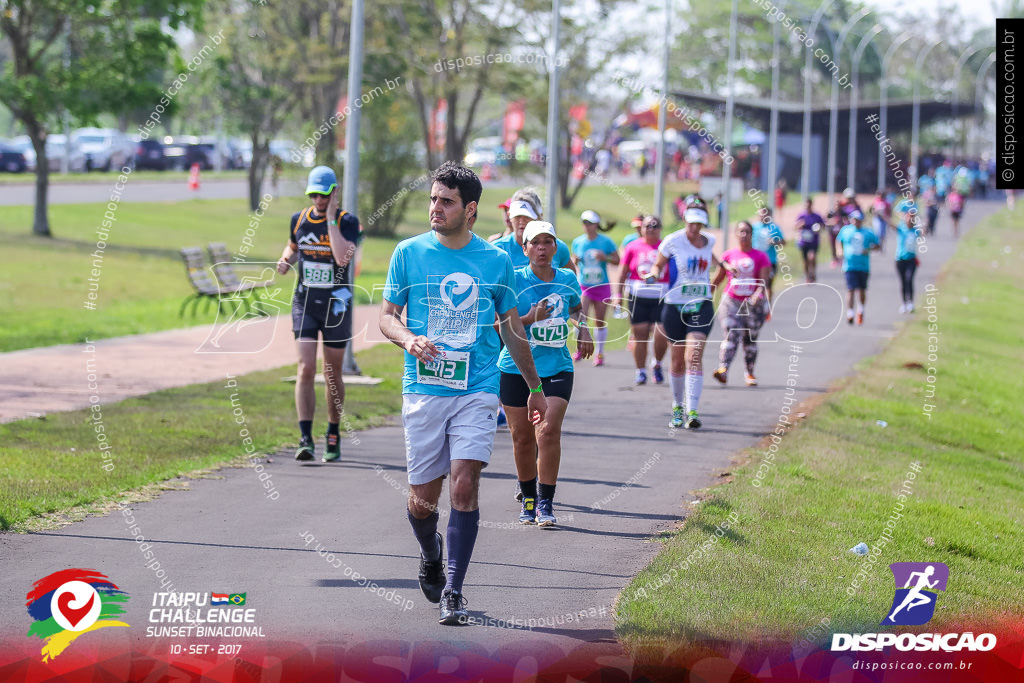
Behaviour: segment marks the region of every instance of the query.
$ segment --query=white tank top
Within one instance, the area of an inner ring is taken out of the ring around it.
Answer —
[[[667,257],[670,276],[670,288],[664,299],[667,304],[684,305],[711,299],[710,270],[712,266],[712,253],[716,238],[708,233],[701,231],[700,235],[706,239],[706,246],[699,248],[694,246],[687,237],[685,230],[680,230],[665,237],[658,250]]]

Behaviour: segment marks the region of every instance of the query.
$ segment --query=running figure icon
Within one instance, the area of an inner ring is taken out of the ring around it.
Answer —
[[[901,603],[888,615],[888,620],[895,623],[895,615],[905,608],[908,612],[915,607],[930,604],[934,601],[934,594],[926,594],[921,591],[925,589],[935,589],[940,580],[928,581],[935,574],[935,567],[929,564],[922,572],[911,572],[903,589],[910,589]],[[915,581],[915,577],[917,577],[915,586],[911,587],[911,583]]]

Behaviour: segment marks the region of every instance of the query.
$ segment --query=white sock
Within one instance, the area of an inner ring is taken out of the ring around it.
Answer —
[[[703,382],[703,372],[700,370],[696,372],[688,371],[685,376],[685,389],[687,401],[687,412],[697,410],[702,390]]]
[[[594,336],[596,351],[597,354],[601,354],[603,351],[608,332],[607,327],[598,327],[593,331],[595,332]]]
[[[847,317],[849,318],[853,318],[854,316],[854,310],[851,308],[850,307],[847,311]]]
[[[673,373],[670,373],[670,384],[674,400],[673,407],[678,406],[685,406],[686,375],[677,375]]]
[[[857,306],[857,313],[859,314],[863,314],[864,309],[863,305],[858,303]]]

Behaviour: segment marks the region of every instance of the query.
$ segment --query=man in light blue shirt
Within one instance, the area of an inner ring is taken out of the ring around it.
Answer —
[[[855,295],[859,295],[856,313],[856,321],[858,325],[863,325],[864,310],[870,266],[869,251],[881,249],[878,239],[873,231],[866,229],[863,225],[864,214],[857,209],[849,215],[851,223],[841,229],[837,237],[837,249],[843,261],[843,268],[848,290],[847,302],[848,306],[847,315],[848,323],[852,325],[855,319],[854,308]]]
[[[389,266],[380,318],[381,333],[406,352],[403,380],[403,415],[409,483],[408,518],[421,550],[419,583],[428,601],[441,603],[439,623],[447,625],[466,624],[469,618],[462,587],[475,543],[480,517],[478,499],[480,473],[489,460],[493,447],[499,382],[498,337],[493,324],[497,317],[501,336],[530,390],[527,408],[535,422],[541,422],[548,408],[518,312],[514,271],[507,255],[470,231],[482,190],[479,178],[468,168],[448,161],[434,172],[430,195],[430,231],[403,241],[397,246]],[[450,474],[451,512],[447,532],[449,555],[445,579],[442,536],[437,531],[439,516],[437,509],[444,478]]]

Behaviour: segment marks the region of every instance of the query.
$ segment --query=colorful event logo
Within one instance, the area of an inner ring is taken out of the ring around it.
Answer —
[[[111,618],[124,613],[124,605],[130,597],[122,591],[103,574],[93,569],[72,568],[56,572],[35,582],[34,587],[26,596],[26,605],[29,614],[34,620],[26,635],[37,637],[46,641],[41,651],[44,662],[58,656],[78,637],[88,632],[111,626],[129,627],[126,623]]]
[[[903,562],[890,564],[890,568],[894,576],[896,588],[894,599],[887,616],[880,625],[923,625],[931,619],[934,613],[938,591],[945,591],[949,574],[948,567],[942,563]]]

